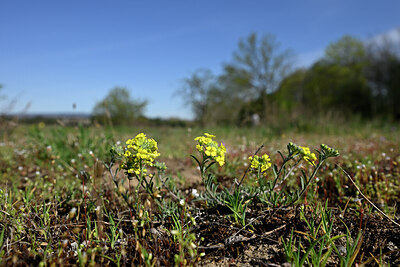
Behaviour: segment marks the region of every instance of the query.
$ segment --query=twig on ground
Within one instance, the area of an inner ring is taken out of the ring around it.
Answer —
[[[233,235],[228,237],[229,238],[224,239],[224,244],[220,244],[208,246],[198,246],[199,249],[212,249],[223,248],[227,246],[227,245],[231,245],[235,243],[242,242],[247,242],[257,238],[262,238],[278,231],[287,226],[286,225],[286,224],[283,225],[275,229],[268,232],[264,233],[261,235],[260,235],[255,234],[251,237],[236,236],[239,232],[243,230],[243,228],[241,229]]]
[[[337,166],[343,171],[352,183],[357,190],[366,201],[370,204],[380,213],[386,218],[394,224],[400,227],[400,224],[395,221],[388,216],[382,211],[372,202],[364,195],[360,189],[356,184],[355,182],[351,177],[341,166],[337,165],[335,166]]]

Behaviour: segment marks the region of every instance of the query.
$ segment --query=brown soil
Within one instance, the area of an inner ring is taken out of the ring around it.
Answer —
[[[175,177],[178,176],[182,179],[181,182],[183,183],[182,185],[190,187],[201,182],[200,172],[192,163],[191,158],[186,159],[188,160],[184,160],[170,159],[167,158],[160,161],[165,162],[166,166],[168,166],[167,173],[171,174]]]
[[[290,266],[285,257],[281,239],[288,239],[293,228],[297,241],[300,237],[303,245],[308,246],[304,233],[309,232],[304,222],[300,217],[298,207],[281,210],[263,210],[254,206],[249,217],[254,219],[253,228],[247,227],[246,231],[234,226],[223,215],[224,211],[220,209],[205,211],[198,223],[197,235],[205,238],[198,249],[206,253],[206,257],[200,262],[198,266],[281,266],[286,264]],[[362,231],[360,250],[354,263],[361,263],[366,262],[370,265],[375,263],[374,256],[379,260],[379,256],[384,254],[383,261],[394,266],[400,266],[400,228],[376,214],[364,214],[361,221],[358,211],[354,210],[347,211],[342,223],[340,219],[340,211],[334,210],[334,219],[333,236],[347,233],[345,223],[350,230],[352,238],[356,238],[358,231]],[[338,256],[333,251],[328,262],[327,266],[336,266],[340,264]],[[346,238],[341,238],[335,243],[339,250],[345,250],[346,244]],[[312,206],[306,208],[308,217],[313,214]]]
[[[206,209],[202,207],[197,215],[197,225],[194,231],[199,240],[203,238],[199,246],[199,251],[206,254],[198,264],[200,266],[274,266],[291,265],[287,262],[281,240],[288,240],[293,229],[296,240],[301,239],[306,250],[308,244],[304,233],[309,233],[306,224],[300,217],[299,206],[283,209],[265,210],[265,206],[256,203],[247,209],[247,221],[252,220],[252,227],[247,226],[244,230],[238,224],[232,224],[231,211],[225,207],[219,207]],[[355,240],[360,230],[363,234],[360,243],[360,250],[356,258],[355,263],[367,262],[367,265],[375,264],[380,255],[384,255],[382,261],[393,265],[400,265],[400,228],[377,213],[368,213],[365,210],[361,216],[359,210],[347,209],[344,215],[335,207],[339,206],[332,200],[334,224],[332,236],[347,234],[346,225],[351,233],[351,237]],[[180,174],[186,188],[194,187],[204,191],[199,172],[190,161],[186,161],[167,159],[166,163],[170,170],[174,170],[173,175]],[[339,258],[333,251],[327,265],[332,266],[340,265]],[[341,238],[335,243],[339,250],[346,250],[346,238]],[[305,208],[308,221],[316,210],[310,205]],[[227,181],[219,176],[219,183],[227,185]],[[230,184],[232,179],[228,179]]]
[[[251,203],[246,212],[246,221],[251,223],[244,228],[233,222],[230,210],[223,206],[207,207],[198,205],[192,215],[196,220],[196,226],[191,230],[196,236],[198,242],[198,252],[206,254],[195,264],[199,266],[290,266],[284,252],[282,240],[288,240],[293,230],[296,240],[300,239],[305,251],[308,247],[307,234],[309,230],[306,224],[300,215],[300,205],[283,209],[268,209],[259,203]],[[344,213],[336,207],[340,206],[332,198],[329,202],[332,207],[333,219],[333,236],[348,234],[347,229],[354,240],[359,232],[363,234],[359,244],[359,251],[353,263],[364,263],[368,266],[375,265],[382,260],[383,265],[400,266],[400,228],[374,211],[368,212],[368,205],[363,205],[364,211],[359,209],[347,208]],[[166,230],[171,228],[172,222],[168,218],[165,222],[157,221],[152,222],[152,228],[147,232],[142,228],[135,234],[131,220],[125,219],[120,224],[125,238],[117,243],[115,250],[109,252],[113,258],[124,246],[124,255],[121,261],[121,265],[144,265],[139,252],[136,234],[144,241],[141,245],[154,252],[155,266],[174,266],[173,256],[178,252],[179,247]],[[73,207],[69,205],[57,206],[57,216],[51,219],[58,224],[50,229],[54,239],[52,243],[53,249],[66,240],[70,242],[65,246],[71,247],[71,243],[75,241],[78,233],[85,237],[84,202],[78,206],[78,214],[81,213],[81,221],[71,221],[67,216]],[[187,188],[201,188],[199,172],[189,160],[185,162],[166,159],[167,166],[183,179]],[[23,240],[13,245],[14,256],[10,256],[4,259],[4,265],[38,265],[41,260],[41,256],[31,253],[28,240]],[[105,191],[103,197],[110,201],[105,203],[107,210],[112,211],[116,214],[120,213],[117,207],[123,206],[120,198],[115,197],[114,186],[107,175],[110,190]],[[76,265],[76,257],[71,249],[53,259],[62,259],[61,265]],[[37,231],[38,241],[43,240],[37,227],[39,216],[29,213],[27,228],[31,227],[31,231]],[[314,216],[317,226],[320,220],[313,205],[305,205],[305,217],[309,220]],[[89,216],[99,222],[99,228],[109,224],[107,215],[100,217],[93,212]],[[333,250],[327,264],[329,266],[340,266],[339,257]],[[346,239],[342,237],[334,242],[340,252],[346,253]],[[99,265],[114,265],[111,261],[103,257],[97,256],[96,261]],[[233,179],[219,179],[222,184],[229,185]],[[21,264],[13,264],[14,258]],[[123,247],[120,242],[127,242]],[[321,230],[317,236],[322,236]],[[398,216],[394,219],[399,222]]]

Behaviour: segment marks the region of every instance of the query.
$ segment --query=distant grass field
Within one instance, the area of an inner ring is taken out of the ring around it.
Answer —
[[[245,128],[230,127],[196,128],[144,127],[64,127],[52,125],[22,125],[3,130],[0,142],[0,264],[33,265],[61,264],[154,265],[210,265],[221,264],[221,258],[228,257],[233,263],[254,265],[250,260],[260,246],[270,246],[269,256],[259,255],[267,263],[282,264],[288,261],[295,265],[374,263],[379,265],[400,264],[400,227],[381,215],[362,197],[361,192],[395,222],[399,222],[398,207],[400,200],[400,125],[374,123],[337,125],[329,124],[284,129],[263,127]],[[126,140],[134,137],[139,133],[144,133],[158,143],[159,161],[167,163],[167,170],[148,168],[154,176],[144,176],[145,184],[137,186],[137,181],[130,182],[122,171],[112,176],[120,162],[112,157],[109,150],[116,144],[124,146]],[[288,142],[308,147],[318,156],[316,149],[321,150],[320,143],[338,149],[341,156],[328,159],[311,175],[317,164],[311,165],[299,158],[298,166],[292,158],[281,172],[286,176],[267,191],[275,177],[282,179],[276,172],[285,161],[276,151],[288,154]],[[208,132],[216,136],[215,140],[226,147],[225,166],[214,165],[203,173],[191,155],[201,159],[194,138]],[[277,168],[270,167],[262,177],[248,171],[249,159],[262,144],[261,154],[267,153]],[[361,191],[355,188],[341,168],[353,178]],[[379,247],[375,242],[373,232],[380,238]],[[299,199],[289,195],[300,191]],[[237,184],[246,172],[242,185]],[[299,190],[305,180],[308,186]],[[267,237],[276,241],[267,241]]]

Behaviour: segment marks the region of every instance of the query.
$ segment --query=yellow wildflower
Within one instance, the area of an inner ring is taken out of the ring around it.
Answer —
[[[317,160],[315,153],[311,153],[310,149],[307,147],[303,146],[299,146],[300,152],[303,157],[304,161],[305,160],[312,165],[314,165],[316,160]]]
[[[152,166],[155,158],[159,156],[158,150],[157,143],[154,139],[149,138],[148,139],[144,133],[140,133],[134,138],[126,141],[127,146],[123,155],[124,163],[120,166],[128,172],[126,173],[139,175],[141,172],[146,173],[147,171],[144,166]]]
[[[211,139],[216,137],[216,136],[211,134],[205,133],[204,134],[207,138],[211,138]]]
[[[225,156],[226,150],[225,146],[221,143],[220,145],[215,141],[212,139],[216,137],[215,136],[211,134],[207,133],[204,133],[204,136],[200,136],[193,139],[199,143],[195,146],[197,150],[204,155],[213,159],[221,166],[223,166],[225,162]]]
[[[266,154],[265,153],[262,157],[256,156],[258,155],[250,156],[249,158],[251,171],[256,172],[260,171],[261,172],[266,176],[265,171],[268,169],[272,166],[271,161],[268,155]]]
[[[214,157],[217,156],[217,148],[214,146],[207,146],[206,149],[205,154],[208,156]]]

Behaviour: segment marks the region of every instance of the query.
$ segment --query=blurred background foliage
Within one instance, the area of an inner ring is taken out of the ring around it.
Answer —
[[[117,125],[125,124],[133,121],[143,116],[144,110],[147,104],[147,100],[140,100],[132,98],[130,92],[127,88],[121,87],[114,87],[109,93],[103,100],[96,104],[93,110],[93,119],[105,124],[108,123],[112,124]]]
[[[382,119],[392,121],[400,121],[400,105],[396,104],[400,101],[400,44],[389,40],[375,40],[365,43],[351,36],[345,36],[328,46],[322,58],[307,68],[293,69],[294,55],[288,50],[281,50],[280,45],[272,35],[258,36],[253,33],[245,39],[240,40],[237,49],[233,54],[233,61],[223,65],[222,75],[214,75],[210,70],[200,69],[184,80],[180,94],[192,108],[196,121],[203,125],[211,125],[232,124],[240,126],[247,125],[283,123],[298,123],[302,120],[309,118],[348,120],[353,118],[370,119]]]
[[[309,67],[296,68],[296,56],[290,49],[282,49],[280,44],[272,34],[260,36],[255,33],[239,40],[237,48],[233,53],[231,61],[222,64],[221,72],[217,74],[206,68],[200,68],[181,81],[180,88],[175,92],[175,96],[183,99],[186,105],[192,109],[193,121],[187,121],[174,118],[167,119],[149,118],[143,116],[149,100],[133,98],[128,87],[113,87],[105,98],[96,104],[90,116],[85,116],[85,121],[111,126],[123,125],[128,126],[138,125],[159,126],[198,126],[202,127],[225,126],[262,126],[277,127],[283,130],[287,128],[303,128],[316,123],[378,120],[392,123],[400,121],[400,49],[400,27],[397,32],[398,38],[375,38],[364,42],[354,37],[346,35],[326,47],[324,55]],[[4,124],[9,118],[14,119],[10,112],[16,99],[8,101],[1,96],[0,123]],[[32,122],[58,123],[58,117],[19,116],[19,121]]]

